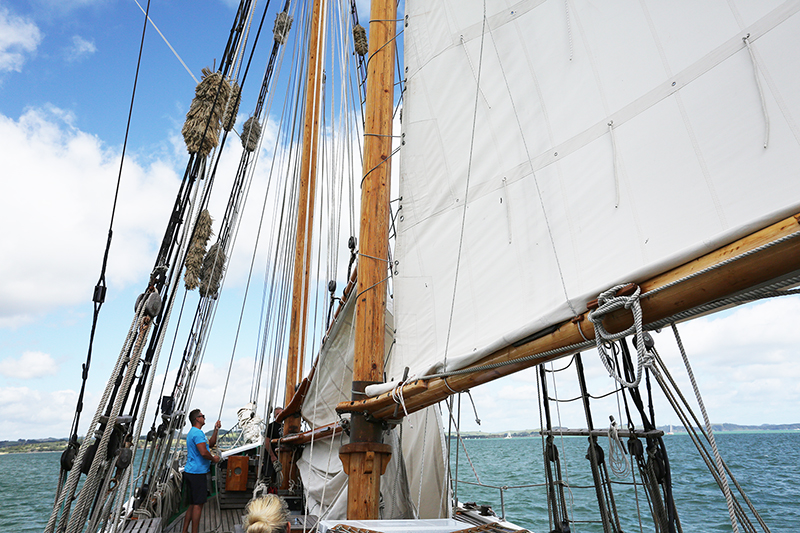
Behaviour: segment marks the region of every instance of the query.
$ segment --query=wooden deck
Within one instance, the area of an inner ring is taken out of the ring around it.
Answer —
[[[161,533],[161,518],[152,518],[148,519],[126,520],[123,529],[123,533]]]
[[[219,510],[217,502],[215,498],[211,498],[203,507],[199,529],[200,533],[234,533],[237,525],[241,526],[244,513],[244,509],[227,509]],[[170,524],[164,527],[163,533],[181,533],[184,519],[184,514],[182,514]]]

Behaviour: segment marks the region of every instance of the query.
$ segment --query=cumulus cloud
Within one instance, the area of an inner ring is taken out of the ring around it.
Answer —
[[[25,18],[13,15],[8,9],[0,7],[0,72],[14,71],[19,72],[28,56],[35,52],[43,37],[41,32],[34,22]]]
[[[79,61],[87,56],[92,54],[97,51],[97,49],[93,41],[86,40],[80,36],[76,35],[72,37],[72,45],[67,49],[66,54],[67,60],[71,62]]]
[[[61,438],[67,437],[74,413],[77,399],[77,392],[70,390],[61,390],[49,392],[45,392],[25,387],[0,387],[0,417],[3,421],[3,426],[0,432],[0,440],[10,440],[22,438],[44,438],[48,437]]]
[[[0,184],[0,222],[6,230],[0,237],[0,244],[4,250],[13,250],[13,254],[0,263],[0,327],[17,327],[57,307],[85,301],[99,275],[119,166],[119,151],[106,147],[97,137],[73,128],[71,114],[55,108],[28,110],[17,120],[0,115],[0,159],[3,163],[4,178]],[[121,288],[148,273],[177,185],[177,177],[167,163],[157,160],[144,166],[127,156],[119,195],[126,200],[120,203],[115,216],[113,244],[106,279]]]
[[[28,379],[57,374],[58,366],[50,355],[42,352],[31,352],[29,351],[24,353],[17,359],[9,357],[0,361],[0,375],[12,378],[24,379]]]

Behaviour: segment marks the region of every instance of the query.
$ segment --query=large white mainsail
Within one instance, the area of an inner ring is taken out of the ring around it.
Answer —
[[[399,380],[406,365],[418,374],[446,360],[448,369],[459,368],[498,348],[585,311],[587,302],[616,283],[641,281],[800,210],[800,76],[795,66],[800,59],[800,3],[763,1],[649,2],[522,1],[512,5],[474,0],[445,0],[438,2],[407,2],[404,57],[406,69],[401,160],[401,202],[395,258],[395,294],[396,344],[386,372]]]

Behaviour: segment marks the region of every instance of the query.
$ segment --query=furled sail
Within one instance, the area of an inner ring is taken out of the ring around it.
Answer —
[[[755,0],[691,2],[529,2],[505,3],[457,0],[408,2],[404,36],[406,75],[403,115],[403,146],[400,152],[401,206],[394,260],[396,344],[386,370],[390,378],[399,379],[406,365],[419,375],[435,365],[458,369],[492,351],[585,311],[587,302],[617,283],[642,281],[800,210],[800,78],[795,67],[800,61],[800,3]]]
[[[440,416],[435,406],[411,415],[399,426],[387,434],[387,442],[393,446],[393,455],[381,484],[383,506],[381,518],[440,518],[448,515],[450,491],[446,477],[444,437]],[[336,404],[350,400],[353,376],[355,298],[349,298],[330,331],[320,353],[313,379],[301,411],[303,418],[314,428],[337,422]],[[305,448],[298,464],[306,494],[310,514],[333,520],[346,518],[347,478],[337,451],[346,441],[340,436],[317,441]],[[386,314],[386,351],[391,352],[393,341],[393,323],[391,311]]]

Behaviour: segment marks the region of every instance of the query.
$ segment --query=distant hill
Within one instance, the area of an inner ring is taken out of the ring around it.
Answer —
[[[727,423],[721,424],[712,424],[712,430],[716,433],[743,431],[787,431],[796,430],[800,431],[800,423],[783,424],[742,425]],[[493,433],[475,432],[466,432],[462,433],[462,438],[467,439],[496,438],[503,438],[509,435],[513,438],[539,436],[539,429],[507,431]],[[685,426],[669,425],[657,427],[666,434],[672,431],[673,434],[687,433]],[[571,429],[565,427],[564,430]]]
[[[47,438],[45,439],[21,439],[14,441],[0,441],[0,453],[23,453],[53,451],[63,451],[69,439],[63,439]]]

